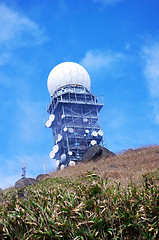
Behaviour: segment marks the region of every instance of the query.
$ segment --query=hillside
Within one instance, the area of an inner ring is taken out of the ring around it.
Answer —
[[[72,168],[72,167],[67,168],[62,171],[57,171],[50,174],[53,177],[67,177],[69,176],[74,177],[85,176],[86,172],[89,171],[94,173],[98,175],[104,179],[111,179],[111,182],[120,182],[124,184],[127,184],[130,180],[136,182],[140,179],[141,176],[149,172],[155,171],[159,169],[159,146],[152,146],[150,147],[145,147],[133,150],[131,149],[122,152],[116,156],[114,157],[97,159],[97,161],[91,161],[86,163],[82,163]]]
[[[158,233],[159,220],[159,146],[150,147],[125,151],[117,156],[81,164],[74,167],[69,167],[61,171],[50,173],[50,177],[41,181],[37,184],[17,190],[12,188],[1,191],[0,196],[1,203],[0,208],[0,239],[72,239],[77,240],[98,239],[115,240],[119,239],[130,240],[134,239],[145,240],[155,240],[159,239],[159,231]]]

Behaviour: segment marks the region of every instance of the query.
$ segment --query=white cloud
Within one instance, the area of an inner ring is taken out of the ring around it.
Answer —
[[[147,83],[151,98],[152,98],[152,103],[155,116],[155,121],[158,125],[159,123],[159,42],[154,42],[150,44],[143,47],[142,50],[141,55],[143,59],[144,63],[144,75],[147,81]]]
[[[98,70],[102,69],[111,70],[114,66],[115,64],[120,62],[125,56],[123,54],[109,51],[105,52],[97,50],[91,50],[87,51],[84,57],[80,62],[80,63],[88,69],[91,70]]]
[[[144,74],[148,82],[149,89],[151,94],[152,98],[159,98],[159,43],[155,43],[149,46],[145,46],[142,50],[142,56],[144,60],[145,64]]]
[[[31,44],[39,44],[45,41],[46,37],[44,35],[43,31],[39,26],[38,24],[31,20],[27,17],[11,9],[5,5],[4,4],[0,4],[0,44],[8,48],[17,48],[17,47],[26,45]]]
[[[30,46],[34,46],[40,44],[44,42],[48,39],[43,30],[37,23],[31,20],[26,16],[10,8],[6,5],[4,4],[0,4],[0,66],[4,66],[3,65],[8,63],[9,62],[13,59],[13,55],[12,51],[19,48],[20,47]]]
[[[113,5],[123,0],[93,0],[94,2],[98,2],[103,4],[104,5]]]

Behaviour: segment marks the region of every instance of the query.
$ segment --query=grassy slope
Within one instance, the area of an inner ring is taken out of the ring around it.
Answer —
[[[1,193],[1,201],[3,202],[0,207],[0,239],[159,239],[158,231],[159,215],[159,193],[158,188],[159,176],[158,172],[159,168],[159,146],[153,147],[126,152],[115,157],[94,162],[85,163],[78,166],[68,168],[62,171],[55,172],[50,174],[52,178],[43,181],[35,186],[28,187],[23,190],[24,198],[18,198],[18,192],[13,189],[7,189]]]
[[[129,150],[117,155],[116,157],[106,158],[100,159],[100,161],[90,161],[90,162],[78,165],[72,168],[70,167],[62,171],[59,171],[51,173],[52,178],[53,177],[65,177],[70,176],[74,177],[81,176],[85,176],[86,172],[90,171],[98,175],[104,179],[111,179],[111,182],[120,182],[125,185],[130,181],[136,182],[141,179],[139,178],[143,175],[149,172],[156,171],[159,167],[159,146],[153,146],[151,147],[147,147],[134,150]]]

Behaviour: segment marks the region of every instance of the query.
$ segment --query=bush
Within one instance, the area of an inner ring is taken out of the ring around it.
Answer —
[[[47,179],[37,185],[28,187],[23,190],[24,198],[18,198],[18,192],[13,192],[2,193],[1,198],[5,199],[4,203],[0,206],[0,235],[1,239],[77,239],[125,239],[159,239],[158,233],[159,201],[158,186],[153,179],[153,175],[145,175],[143,178],[143,183],[139,186],[131,184],[124,189],[119,186],[113,186],[96,175],[89,172],[86,177],[74,178],[61,178]]]

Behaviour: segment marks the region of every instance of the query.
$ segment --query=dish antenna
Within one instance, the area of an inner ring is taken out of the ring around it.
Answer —
[[[67,127],[64,127],[63,131],[66,132],[67,131]]]
[[[69,166],[75,166],[75,161],[70,161],[69,164]]]
[[[73,128],[69,128],[68,130],[71,134],[74,133],[74,129]]]
[[[98,133],[101,137],[102,136],[104,135],[104,132],[101,130],[99,130]]]
[[[57,142],[60,142],[62,139],[62,135],[60,134],[58,134],[58,137]]]
[[[84,117],[83,122],[87,123],[85,122],[88,122],[88,120],[89,119],[85,118]]]
[[[63,164],[60,166],[60,170],[64,170],[65,166]]]
[[[56,165],[58,168],[60,161],[59,160],[56,160]]]
[[[61,161],[65,161],[66,159],[66,154],[62,154],[61,157]]]
[[[61,118],[64,119],[65,117],[64,113],[63,115],[62,113]]]
[[[72,156],[73,152],[72,154],[72,151],[69,151],[68,154],[70,156]]]
[[[59,148],[58,144],[56,144],[53,148],[53,150],[56,154],[58,152]]]
[[[55,155],[55,152],[52,150],[50,153],[50,158],[53,159],[54,159]]]
[[[49,119],[52,123],[54,121],[55,117],[54,113],[53,115],[52,113],[49,117]]]
[[[92,146],[98,143],[94,140],[92,140],[91,143]]]
[[[48,128],[50,128],[52,124],[52,121],[49,120],[51,119],[47,120],[46,124],[44,125]]]
[[[93,131],[91,135],[95,137],[99,136],[97,135],[99,134],[95,131]]]
[[[87,128],[85,131],[88,135],[89,131]]]

